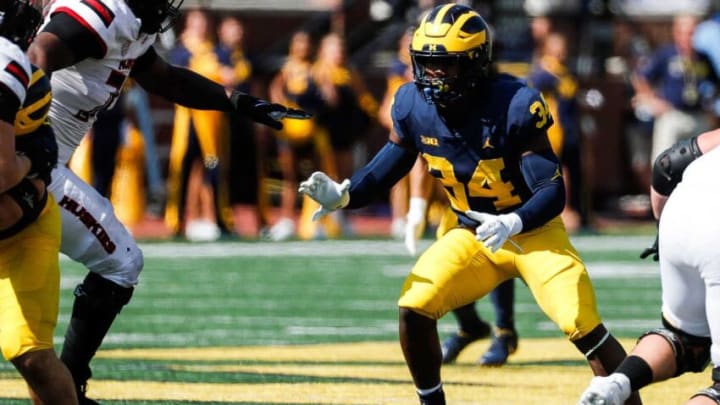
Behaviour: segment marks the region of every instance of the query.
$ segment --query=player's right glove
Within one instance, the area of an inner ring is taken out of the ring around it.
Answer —
[[[651,255],[652,255],[652,259],[655,261],[659,261],[658,235],[657,234],[653,244],[650,246],[646,248],[641,252],[640,257],[641,259],[645,259]]]
[[[310,119],[312,115],[304,111],[296,109],[290,109],[280,104],[273,103],[250,95],[239,91],[233,91],[230,97],[231,104],[236,111],[246,114],[254,121],[268,126],[277,130],[283,129],[282,119],[288,118],[295,119]]]
[[[501,248],[510,237],[521,232],[523,224],[521,218],[515,213],[496,215],[469,210],[464,214],[480,224],[475,228],[476,240],[482,241],[484,245],[494,253]]]
[[[31,162],[31,168],[27,177],[33,179],[35,178],[42,179],[46,185],[50,183],[51,177],[51,171],[56,167],[58,158],[58,146],[53,131],[43,126],[37,130],[29,134],[16,137],[16,152],[26,156]]]
[[[312,220],[315,221],[335,210],[340,209],[348,205],[350,198],[349,193],[350,183],[350,179],[344,179],[342,183],[338,183],[329,178],[324,172],[316,171],[306,180],[300,183],[298,190],[299,192],[308,196],[322,206],[313,213]]]
[[[405,246],[408,252],[411,256],[415,256],[417,252],[417,241],[421,236],[425,226],[426,211],[427,205],[427,200],[421,197],[411,197],[409,203],[409,208],[406,217],[405,235],[404,240]]]

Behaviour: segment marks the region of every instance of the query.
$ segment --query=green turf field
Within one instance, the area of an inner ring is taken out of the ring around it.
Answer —
[[[416,404],[411,382],[397,344],[396,300],[402,282],[414,261],[405,255],[401,241],[361,241],[291,242],[274,244],[230,242],[211,244],[160,243],[143,245],[147,262],[133,300],[117,320],[93,366],[95,380],[89,389],[106,404],[315,404]],[[459,364],[443,368],[449,398],[454,403],[545,403],[572,404],[591,376],[579,355],[538,308],[523,283],[517,283],[516,304],[520,350],[503,369],[481,369],[472,364],[488,343],[480,341],[460,357]],[[572,239],[586,261],[596,289],[600,310],[609,328],[630,348],[635,336],[659,323],[659,280],[655,262],[638,260],[638,253],[652,241],[652,236],[579,236]],[[72,303],[72,289],[86,273],[81,266],[63,258],[61,314],[56,339],[60,344]],[[25,391],[13,368],[6,362],[0,364],[0,404],[24,404]],[[664,401],[675,395],[679,402],[710,379],[705,374],[688,384],[670,385],[657,392]],[[454,320],[449,316],[439,322],[442,337],[454,330]],[[478,305],[484,316],[492,318],[490,303],[485,300]],[[528,385],[527,396],[508,380],[515,378]],[[543,381],[563,387],[546,390]]]

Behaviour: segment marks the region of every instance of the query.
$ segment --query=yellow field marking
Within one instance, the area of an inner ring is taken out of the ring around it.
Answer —
[[[285,383],[185,383],[105,380],[91,381],[90,397],[101,399],[189,401],[331,404],[370,404],[417,405],[417,400],[397,342],[370,343],[268,347],[248,347],[114,350],[98,352],[98,357],[130,360],[136,359],[219,361],[227,361],[223,364],[174,364],[171,368],[196,372],[241,372],[261,375],[278,374],[294,377],[322,377],[345,378],[348,382],[328,383],[289,382]],[[572,344],[562,339],[525,339],[521,338],[518,352],[510,358],[509,364],[501,368],[482,368],[473,363],[487,349],[488,341],[482,341],[472,345],[460,356],[457,363],[442,368],[448,402],[453,404],[528,405],[573,405],[591,378],[591,373]],[[667,404],[682,403],[698,389],[708,386],[711,382],[709,369],[702,374],[687,374],[677,379],[643,389],[642,395],[646,404]],[[2,379],[0,383],[0,395],[13,398],[26,397],[25,384],[19,379]],[[232,364],[232,360],[245,362],[260,361],[265,364]],[[634,340],[622,340],[623,345],[628,349],[634,344]]]

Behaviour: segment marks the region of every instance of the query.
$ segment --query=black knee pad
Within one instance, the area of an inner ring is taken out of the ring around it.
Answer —
[[[665,328],[657,328],[647,332],[640,336],[639,340],[648,335],[654,334],[661,336],[666,339],[671,346],[675,354],[676,362],[676,370],[675,377],[687,372],[701,372],[706,368],[710,361],[710,347],[712,342],[709,337],[700,337],[689,334],[673,326],[663,318],[662,321]]]
[[[84,281],[75,288],[74,293],[76,298],[73,308],[73,317],[84,319],[91,317],[93,314],[104,313],[115,315],[121,311],[122,307],[128,303],[134,291],[133,287],[123,287],[108,280],[90,271]]]

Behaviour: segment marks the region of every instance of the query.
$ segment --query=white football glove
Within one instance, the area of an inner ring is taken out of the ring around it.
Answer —
[[[468,217],[476,221],[480,224],[475,231],[477,240],[482,241],[484,245],[494,253],[501,248],[510,237],[521,232],[523,224],[519,216],[515,213],[496,215],[469,210],[465,212]]]
[[[344,207],[348,205],[350,197],[349,194],[350,180],[346,179],[340,184],[330,179],[324,172],[316,171],[306,180],[300,183],[298,190],[299,192],[308,196],[321,205],[321,207],[313,213],[312,220],[314,221],[319,219],[331,212]]]
[[[421,197],[411,197],[409,203],[409,208],[406,217],[405,234],[404,241],[406,249],[411,256],[415,256],[417,252],[417,247],[416,243],[420,238],[425,226],[426,218],[427,200]]]

